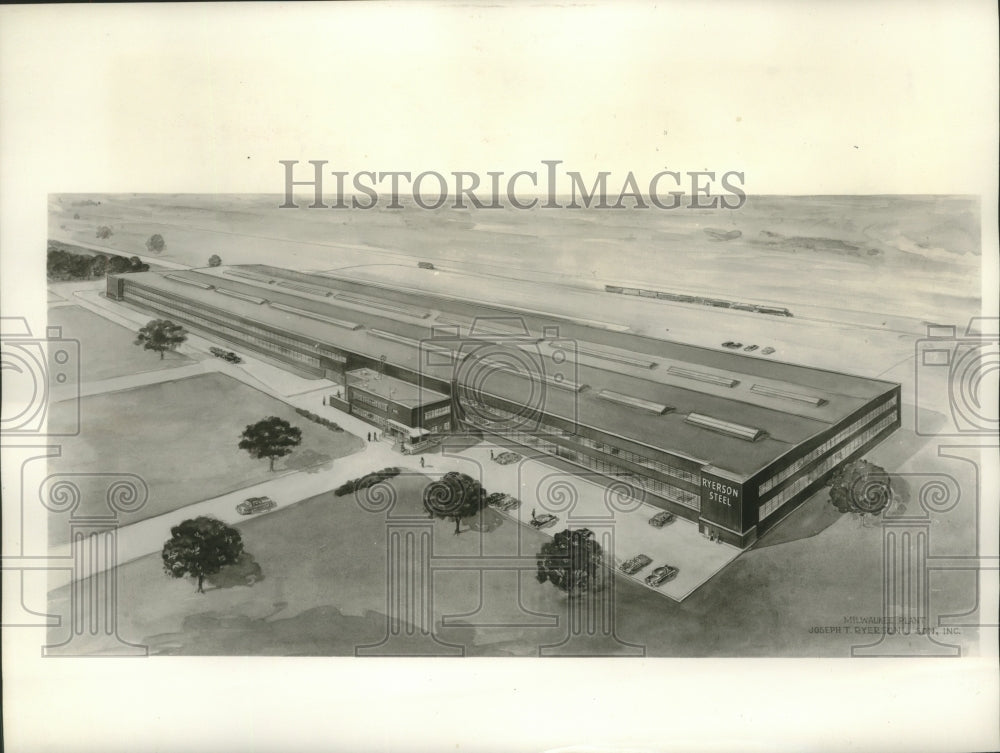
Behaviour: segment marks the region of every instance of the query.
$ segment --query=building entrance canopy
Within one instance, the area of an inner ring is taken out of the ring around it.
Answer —
[[[392,419],[387,419],[387,422],[390,427],[399,431],[412,440],[418,440],[427,436],[431,433],[424,429],[417,427],[410,427]]]

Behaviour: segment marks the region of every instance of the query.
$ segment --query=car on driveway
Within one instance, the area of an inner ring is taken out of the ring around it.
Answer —
[[[531,526],[537,529],[541,529],[549,527],[555,524],[558,520],[558,516],[548,513],[544,513],[540,515],[533,515],[530,521]]]
[[[660,511],[648,520],[648,524],[656,528],[661,528],[675,520],[675,515],[667,511]]]
[[[632,575],[652,563],[652,559],[644,554],[639,554],[621,563],[619,569],[624,573],[628,575]]]
[[[500,493],[493,493],[488,496],[486,500],[487,506],[502,512],[508,512],[521,506],[521,501],[508,494]]]
[[[251,497],[239,503],[236,507],[236,511],[242,515],[249,515],[257,513],[270,511],[278,506],[271,498],[264,496],[260,497]]]
[[[679,571],[676,567],[665,565],[655,568],[652,572],[645,580],[646,584],[652,587],[657,587],[675,578]]]

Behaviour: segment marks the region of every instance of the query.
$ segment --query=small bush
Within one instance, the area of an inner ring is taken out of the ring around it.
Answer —
[[[395,476],[399,475],[401,469],[397,467],[388,467],[381,470],[370,473],[356,479],[349,480],[337,488],[334,492],[336,496],[341,496],[370,487]]]
[[[333,431],[342,432],[343,428],[339,424],[312,412],[301,408],[295,408],[296,412],[300,415]]]
[[[496,463],[503,465],[508,465],[518,461],[522,458],[517,452],[506,451],[498,454],[493,458]]]

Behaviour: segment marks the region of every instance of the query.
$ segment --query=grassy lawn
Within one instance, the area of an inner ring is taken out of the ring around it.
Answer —
[[[248,551],[259,565],[264,576],[253,585],[206,585],[206,594],[197,594],[192,581],[171,579],[164,574],[158,553],[120,567],[120,634],[128,640],[149,644],[151,653],[208,654],[285,654],[354,655],[355,646],[378,643],[385,633],[386,584],[386,514],[363,510],[354,495],[339,497],[329,493],[238,524]],[[433,525],[433,547],[436,555],[477,555],[485,542],[491,551],[516,552],[520,538],[522,551],[534,553],[546,537],[506,521],[490,533],[481,534],[463,525],[463,533],[455,537],[451,521],[428,521],[420,502],[427,477],[406,473],[389,481],[398,501],[391,516]],[[436,615],[474,611],[478,602],[477,573],[461,572],[435,579],[434,610]],[[542,612],[558,612],[565,599],[550,586],[542,587],[530,572],[522,577],[527,602]],[[69,592],[65,587],[51,594],[51,608],[65,613]],[[468,628],[456,627],[442,640],[462,639]],[[548,629],[553,643],[559,640],[559,630]]]
[[[193,363],[187,356],[174,352],[169,353],[161,360],[158,354],[133,345],[136,333],[86,309],[74,305],[51,307],[48,312],[48,326],[62,326],[62,337],[80,341],[80,377],[83,382],[96,381],[126,375],[172,368]]]
[[[252,586],[228,577],[197,595],[193,581],[167,578],[158,555],[151,555],[120,567],[120,634],[127,640],[148,645],[152,654],[257,655],[354,655],[356,647],[379,643],[385,635],[387,514],[364,511],[354,497],[326,494],[238,524],[248,551],[263,573]],[[850,656],[851,645],[874,642],[876,635],[813,632],[815,627],[843,626],[846,618],[881,616],[881,528],[828,512],[825,493],[819,493],[774,530],[782,535],[746,553],[680,605],[626,580],[617,580],[615,609],[618,640],[644,647],[648,656]],[[466,655],[535,656],[540,646],[557,644],[566,639],[567,598],[549,584],[538,584],[532,572],[493,574],[482,581],[475,570],[435,571],[432,619],[439,640],[464,647]],[[450,521],[432,521],[434,556],[532,556],[548,538],[504,519],[490,532],[467,530],[455,537]],[[969,574],[948,574],[934,581],[933,614],[964,611],[975,604]],[[389,482],[397,500],[391,518],[427,524],[420,501],[426,478],[406,473]],[[935,529],[939,542],[951,551],[970,521],[956,518]],[[627,647],[605,637],[586,644],[592,653],[624,653]],[[68,588],[51,593],[49,612],[67,614]],[[440,626],[441,616],[478,612],[449,626]],[[557,627],[538,625],[538,614],[559,617]],[[963,636],[945,641],[970,643],[975,632],[963,629]]]
[[[62,440],[62,456],[51,460],[50,473],[132,473],[143,477],[149,488],[149,499],[142,509],[121,519],[125,525],[272,478],[266,460],[255,460],[236,446],[245,425],[274,414],[301,428],[304,441],[292,454],[275,462],[276,471],[320,467],[363,448],[363,440],[346,432],[335,432],[299,417],[291,407],[226,375],[209,374],[132,389],[87,397],[80,400],[81,435]],[[105,480],[84,478],[81,484],[83,502],[78,514],[107,514],[104,498]],[[56,428],[67,421],[75,406],[72,400],[52,405],[49,420]],[[63,542],[68,530],[57,517],[50,527],[50,543]]]

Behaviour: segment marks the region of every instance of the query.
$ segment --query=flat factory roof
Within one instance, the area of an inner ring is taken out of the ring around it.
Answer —
[[[449,399],[447,395],[383,374],[367,368],[351,370],[347,374],[349,386],[360,388],[369,393],[411,408],[422,405],[438,403]]]
[[[486,360],[494,367],[479,374],[479,388],[517,404],[539,405],[548,413],[602,430],[636,444],[654,447],[747,477],[798,445],[897,386],[893,383],[651,338],[536,314],[520,314],[507,309],[258,265],[199,271],[146,272],[123,275],[124,279],[168,291],[235,315],[294,333],[318,344],[339,347],[450,382],[457,362],[447,354],[462,351],[470,332],[460,322],[502,322],[502,326],[481,328],[492,341]],[[539,363],[546,379],[532,380],[501,364]],[[519,337],[505,335],[513,321],[528,333]],[[559,343],[541,339],[547,330],[558,328]],[[435,337],[443,331],[457,337]],[[289,280],[299,287],[277,284]]]

